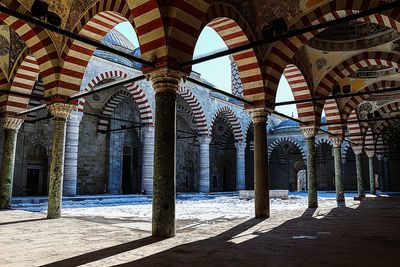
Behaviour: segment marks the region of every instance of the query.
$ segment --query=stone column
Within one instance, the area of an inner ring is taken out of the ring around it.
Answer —
[[[50,179],[49,184],[48,205],[48,209],[47,218],[50,219],[61,218],[62,194],[63,185],[64,165],[65,142],[66,134],[66,130],[67,120],[70,114],[76,107],[73,105],[61,103],[54,103],[49,106],[49,111],[55,117],[53,118],[54,126],[52,140],[52,151],[50,167]]]
[[[2,123],[4,131],[4,143],[3,150],[2,165],[0,177],[0,209],[11,209],[11,199],[13,186],[13,182],[15,159],[16,148],[17,138],[17,134],[24,120],[16,118],[6,117],[2,119]]]
[[[390,190],[390,158],[388,156],[384,156],[383,160],[384,164],[384,191]]]
[[[342,165],[341,148],[342,140],[339,138],[333,138],[331,139],[333,146],[334,161],[335,173],[335,178],[336,198],[337,202],[343,202],[345,201],[344,190],[344,184],[342,172]]]
[[[236,191],[243,190],[245,189],[245,156],[246,142],[242,141],[238,142],[235,142],[236,152]]]
[[[210,170],[209,149],[209,145],[211,141],[211,137],[207,136],[201,136],[203,137],[198,137],[199,147],[199,191],[205,193],[211,192],[210,191]]]
[[[363,153],[362,147],[356,146],[358,147],[353,147],[353,152],[355,153],[356,163],[356,169],[357,183],[358,193],[358,197],[361,198],[365,197],[365,192],[363,183],[362,170],[362,151]]]
[[[369,171],[369,175],[370,189],[370,193],[372,194],[376,194],[375,185],[374,160],[375,153],[372,151],[366,151],[367,157],[368,155]]]
[[[175,236],[175,212],[176,178],[176,102],[177,94],[181,77],[178,72],[166,69],[153,71],[150,75],[150,79],[153,84],[155,92],[155,134],[154,157],[153,197],[152,220],[152,235],[159,237],[171,237]]]
[[[379,154],[377,154],[377,158],[379,162],[379,171],[378,175],[379,183],[379,190],[382,192],[384,192],[384,176],[383,178],[384,172],[384,166],[383,155]]]
[[[147,195],[151,195],[153,192],[153,182],[154,160],[154,126],[146,126],[141,128],[142,134],[142,142],[143,146],[142,157],[142,191]]]
[[[302,131],[307,141],[307,174],[308,196],[308,208],[317,208],[318,206],[317,184],[316,171],[316,154],[315,141],[315,137],[318,132],[318,128],[314,126],[309,127],[302,127]]]
[[[83,113],[78,111],[72,111],[67,124],[66,135],[65,149],[64,176],[63,195],[68,196],[75,196],[77,188],[77,173],[78,157],[79,135],[79,127],[81,120],[83,116]]]
[[[264,108],[257,108],[250,111],[254,127],[254,180],[255,202],[255,218],[270,218],[269,186],[268,169],[267,139],[266,124],[268,114]]]

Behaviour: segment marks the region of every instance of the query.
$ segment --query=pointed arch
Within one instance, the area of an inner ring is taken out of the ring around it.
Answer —
[[[208,136],[209,134],[207,122],[205,114],[202,106],[195,95],[190,90],[185,87],[180,87],[178,92],[187,103],[191,109],[195,120],[195,124],[197,128],[199,136]]]
[[[315,143],[316,147],[318,147],[324,144],[326,144],[332,147],[333,145],[331,140],[326,138],[319,138],[317,139],[316,139]]]
[[[336,100],[334,99],[330,99],[325,102],[324,111],[325,109],[326,119],[327,123],[335,123],[334,125],[330,125],[328,124],[328,131],[335,135],[343,136],[343,130],[341,114]]]
[[[270,48],[264,58],[266,59],[265,68],[265,81],[267,97],[273,104],[275,101],[276,93],[280,77],[286,65],[289,64],[300,48],[304,46],[307,42],[318,34],[321,30],[307,33],[277,42]],[[368,0],[350,1],[334,0],[322,5],[313,5],[316,7],[311,9],[303,16],[290,23],[288,28],[292,30],[306,28],[311,25],[316,25],[321,23],[364,11],[376,6],[376,2]],[[397,31],[400,29],[400,24],[399,19],[400,15],[395,9],[379,14],[375,14],[359,19],[361,21],[373,23],[389,27]]]
[[[239,142],[243,140],[243,135],[239,120],[233,110],[226,106],[223,107],[217,110],[212,119],[209,132],[212,132],[216,119],[220,116],[224,116],[228,119],[229,125],[235,138],[235,141]]]
[[[106,79],[111,79],[126,78],[127,74],[121,71],[113,70],[115,71],[106,71],[98,75],[91,80],[86,87],[81,91],[86,92],[92,91],[95,86],[100,82]],[[80,98],[78,101],[78,111],[83,111],[86,102],[85,98]]]
[[[306,154],[302,147],[299,143],[292,139],[287,137],[283,137],[274,141],[269,145],[268,150],[268,157],[270,158],[271,155],[274,149],[282,142],[288,142],[292,144],[297,148],[298,148],[301,153],[302,157],[304,162],[306,162]]]
[[[376,110],[377,111],[379,112],[381,116],[385,118],[389,118],[394,115],[393,113],[400,110],[400,103],[398,102],[395,102],[388,104],[381,107]],[[388,127],[393,123],[393,121],[387,120],[383,121],[381,121],[376,124],[375,128],[377,133],[381,133]]]
[[[294,97],[296,101],[299,100],[312,98],[311,96],[311,92],[306,80],[301,72],[298,67],[293,64],[288,64],[284,70],[283,75],[287,80],[291,88]],[[297,103],[296,105],[299,119],[302,121],[301,127],[303,125],[311,124],[315,125],[316,121],[313,102],[308,102],[304,103]]]
[[[352,122],[347,124],[347,126],[349,134],[349,139],[350,139],[353,146],[362,146],[363,144],[362,129],[360,124],[358,121],[358,117],[356,109],[353,109],[353,110],[350,116],[349,115],[349,120],[354,122]]]
[[[365,149],[371,153],[371,154],[375,154],[375,135],[372,131],[371,127],[370,127],[363,133],[365,134],[364,145]]]

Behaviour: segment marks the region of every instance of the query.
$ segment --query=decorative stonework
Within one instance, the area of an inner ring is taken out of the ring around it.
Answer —
[[[4,117],[6,118],[2,118],[1,122],[3,126],[4,129],[16,130],[17,131],[19,130],[21,126],[24,121],[23,119],[16,118]]]
[[[256,108],[249,110],[249,111],[252,118],[253,123],[255,123],[266,122],[268,114],[269,114],[265,108]]]
[[[311,126],[307,127],[301,127],[302,132],[306,139],[310,138],[314,138],[317,134],[319,130],[319,128],[315,126]]]
[[[74,109],[75,111],[77,107],[75,105],[63,103],[53,103],[55,104],[51,104],[48,108],[50,112],[55,118],[59,118],[67,120],[69,116]]]
[[[159,69],[161,70],[156,70],[151,73],[150,72],[149,78],[151,81],[153,85],[153,89],[154,89],[156,93],[163,92],[178,92],[179,88],[179,84],[183,75],[177,71],[172,70],[168,69]]]
[[[352,146],[352,148],[355,155],[359,154],[357,155],[362,154],[363,150],[362,146]]]
[[[336,148],[341,147],[343,140],[341,138],[333,137],[334,138],[330,138],[334,148],[335,146]]]
[[[365,150],[365,152],[368,158],[371,158],[375,156],[375,151],[371,150]]]

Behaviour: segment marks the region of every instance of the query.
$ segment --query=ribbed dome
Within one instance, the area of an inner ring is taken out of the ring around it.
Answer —
[[[127,39],[122,33],[115,29],[113,29],[103,38],[102,43],[107,44],[107,45],[117,49],[123,48],[124,49],[128,49],[126,50],[132,51],[136,48],[135,47],[132,42]]]

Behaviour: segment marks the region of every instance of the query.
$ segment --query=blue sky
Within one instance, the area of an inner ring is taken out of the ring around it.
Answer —
[[[228,56],[219,58],[202,63],[193,66],[193,70],[201,74],[201,77],[213,84],[218,88],[231,93],[231,77],[230,60]],[[226,45],[217,33],[209,27],[206,27],[202,32],[195,47],[194,56],[195,58],[200,56],[227,49]],[[290,89],[289,85],[283,76],[279,83],[276,101],[278,102],[285,101],[294,100],[293,95]],[[116,29],[125,35],[136,47],[139,46],[137,37],[132,26],[129,22],[124,22],[116,26]],[[289,116],[294,115],[297,119],[297,111],[295,105],[285,106],[277,107],[276,110]]]

